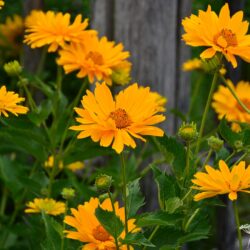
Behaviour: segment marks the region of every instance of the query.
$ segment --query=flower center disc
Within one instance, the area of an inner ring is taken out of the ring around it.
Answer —
[[[107,241],[110,237],[109,233],[100,225],[98,225],[94,230],[93,228],[93,232],[92,232],[95,239],[102,241]]]
[[[250,99],[243,99],[242,101],[245,106],[249,109],[250,109]],[[236,108],[242,112],[246,112],[238,102],[237,101]]]
[[[214,40],[216,44],[220,47],[225,48],[231,46],[237,46],[237,39],[235,34],[229,29],[222,29],[216,36],[215,34]]]
[[[116,127],[120,129],[125,128],[131,125],[131,120],[130,120],[128,115],[126,111],[123,109],[120,108],[116,110],[112,112],[111,112],[109,117],[113,119],[115,121]]]
[[[104,62],[103,57],[99,52],[91,51],[86,55],[86,60],[91,59],[95,64],[102,65]]]

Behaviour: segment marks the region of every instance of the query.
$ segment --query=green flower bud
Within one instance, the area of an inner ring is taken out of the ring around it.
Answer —
[[[75,197],[75,190],[71,188],[63,188],[62,192],[61,193],[62,197],[66,200],[69,200]]]
[[[99,195],[99,198],[98,196],[100,203],[101,203],[108,198],[109,198],[109,197],[108,193],[104,193],[104,194]]]
[[[100,174],[102,175],[97,176],[95,181],[95,185],[98,191],[98,192],[103,193],[109,191],[112,183],[112,177],[104,174]]]
[[[22,68],[18,61],[14,60],[14,61],[4,64],[4,69],[7,74],[11,77],[19,76],[21,74],[22,70]]]
[[[208,143],[208,144],[211,148],[212,149],[217,152],[218,151],[223,147],[224,141],[214,136],[212,136],[207,139]]]
[[[237,149],[242,149],[243,145],[243,142],[239,140],[235,141],[234,144],[235,149],[239,150]]]
[[[219,55],[216,55],[210,59],[208,59],[202,60],[202,68],[203,68],[205,72],[211,72],[213,73],[216,69],[221,68],[221,61],[219,57]]]
[[[187,123],[183,122],[183,123],[179,129],[178,134],[178,136],[182,139],[187,142],[190,142],[196,139],[198,135],[197,128],[196,129],[196,124],[192,122],[193,123]]]

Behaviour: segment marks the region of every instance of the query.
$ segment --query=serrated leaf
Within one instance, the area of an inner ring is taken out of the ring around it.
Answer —
[[[125,238],[120,240],[123,244],[127,244],[132,245],[142,246],[155,247],[155,245],[153,244],[147,239],[145,237],[142,233],[128,233]]]
[[[108,232],[115,238],[118,238],[123,231],[124,230],[124,226],[122,222],[119,217],[116,216],[113,212],[105,210],[98,206],[99,207],[95,210],[95,214],[98,220],[107,231]]]
[[[182,200],[178,197],[171,197],[173,198],[168,198],[170,199],[166,200],[165,204],[165,208],[166,212],[170,213],[170,214],[174,213],[177,209],[183,205],[183,204]]]
[[[240,133],[233,132],[229,126],[228,126],[226,121],[225,118],[223,118],[220,123],[219,128],[220,134],[227,143],[233,147],[234,147],[234,143],[237,141],[242,139],[241,135],[240,134]]]
[[[144,205],[144,198],[140,190],[140,186],[139,184],[140,178],[128,183],[127,188],[127,208],[128,218],[135,216],[138,209]]]
[[[53,220],[55,220],[44,213],[42,213],[42,218],[45,226],[46,236],[46,242],[44,246],[43,245],[44,249],[55,250],[59,250],[61,246],[61,239],[60,235],[55,229],[53,225],[54,224]]]
[[[176,196],[176,191],[175,189],[176,181],[173,176],[170,176],[168,175],[164,172],[159,169],[155,166],[152,167],[152,168],[154,175],[154,179],[156,182],[158,189],[158,198],[161,209],[165,210],[165,201],[170,198]]]
[[[182,214],[170,214],[164,211],[160,211],[156,212],[148,213],[142,215],[136,220],[136,224],[138,227],[142,227],[157,226],[157,225],[162,226],[169,226],[176,227],[181,220],[182,220],[183,216]]]

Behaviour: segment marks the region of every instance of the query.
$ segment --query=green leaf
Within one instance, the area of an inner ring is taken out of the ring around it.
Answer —
[[[181,245],[187,242],[196,241],[203,239],[207,239],[208,237],[208,233],[206,232],[192,232],[194,233],[190,233],[184,236],[179,238],[179,241],[180,245]]]
[[[132,245],[142,246],[155,247],[149,240],[145,238],[145,236],[141,233],[128,233],[125,238],[120,240],[123,244],[127,244]]]
[[[246,129],[244,132],[243,139],[243,145],[246,146],[250,146],[250,129]]]
[[[40,126],[42,122],[46,120],[52,111],[52,104],[51,100],[44,100],[38,107],[36,111],[30,112],[28,113],[28,117],[35,125]]]
[[[53,218],[50,217],[44,213],[42,213],[42,218],[45,226],[46,236],[46,240],[44,245],[43,243],[43,249],[55,250],[59,250],[61,246],[61,242],[62,228],[61,229],[60,228],[61,232],[60,234],[58,231],[59,230],[55,230],[55,227],[58,229],[58,225],[56,227],[55,225],[56,222],[55,222]]]
[[[128,183],[127,188],[127,208],[128,218],[135,216],[138,209],[144,205],[144,198],[140,190],[140,187],[139,182],[140,178]]]
[[[162,153],[165,157],[167,162],[169,162],[172,166],[172,170],[176,175],[178,179],[183,178],[183,172],[185,168],[186,154],[184,146],[180,143],[173,137],[167,137],[165,134],[163,137],[159,137],[159,138],[154,137],[153,140],[157,147]]]
[[[118,238],[123,231],[124,230],[124,226],[122,222],[119,217],[117,217],[114,213],[110,211],[104,210],[100,207],[99,207],[95,210],[95,214],[97,218],[102,225],[114,238]]]
[[[174,177],[172,176],[170,176],[158,169],[157,167],[153,166],[152,169],[154,174],[154,178],[156,182],[158,189],[158,198],[161,209],[165,210],[165,204],[166,200],[172,197],[175,197],[176,195],[176,181]]]
[[[136,220],[136,224],[138,227],[142,227],[157,226],[157,225],[162,226],[169,226],[174,227],[178,226],[178,223],[182,220],[183,216],[182,214],[170,214],[164,211],[157,211],[159,212],[146,213],[142,215]]]
[[[181,201],[179,197],[171,197],[173,198],[169,198],[165,203],[165,210],[169,213],[171,214],[175,212],[178,208],[182,206],[183,204],[182,199]]]
[[[233,132],[229,126],[228,126],[226,121],[225,118],[223,118],[220,123],[219,128],[220,134],[224,139],[227,143],[233,147],[234,147],[234,145],[236,141],[240,141],[242,138],[240,134],[240,133]]]

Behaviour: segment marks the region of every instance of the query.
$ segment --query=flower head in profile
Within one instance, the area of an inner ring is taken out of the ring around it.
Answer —
[[[189,71],[202,69],[202,60],[198,58],[192,58],[194,59],[190,59],[183,63],[182,67],[183,71]]]
[[[65,203],[56,201],[54,199],[48,198],[35,198],[34,201],[31,201],[27,203],[27,208],[25,209],[25,213],[41,213],[43,212],[50,215],[56,216],[62,214],[64,214],[66,209]]]
[[[225,116],[227,120],[227,121],[232,122],[232,129],[236,132],[240,131],[241,130],[240,126],[235,122],[239,122],[246,123],[250,124],[250,114],[247,113],[240,105],[234,97],[228,88],[220,85],[218,91],[214,93],[213,98],[212,106],[218,115],[218,118],[221,119]],[[249,110],[250,108],[250,83],[248,82],[240,81],[235,87],[229,79],[228,82],[231,87],[236,93],[239,98],[244,104]]]
[[[0,24],[0,47],[5,50],[5,53],[7,53],[11,55],[16,55],[19,53],[22,48],[22,42],[24,31],[24,22],[22,17],[18,15],[14,15],[13,17],[8,17],[6,18],[6,22],[4,24]]]
[[[9,115],[8,112],[9,112],[17,116],[19,115],[17,114],[25,114],[27,113],[29,109],[26,107],[19,105],[18,103],[22,102],[26,99],[18,96],[20,95],[12,91],[7,91],[5,86],[2,86],[0,89],[0,115],[2,115],[2,114],[6,117],[10,116]]]
[[[208,6],[207,10],[205,11],[200,10],[198,16],[192,15],[186,18],[182,22],[183,26],[186,33],[182,37],[185,42],[189,45],[194,46],[201,46],[208,47],[200,56],[204,59],[212,58],[217,52],[222,53],[228,61],[232,63],[233,67],[237,67],[237,62],[235,56],[240,56],[243,60],[250,61],[250,37],[246,34],[248,30],[249,23],[247,21],[243,21],[243,12],[239,11],[230,18],[230,11],[227,2],[222,8],[218,16],[215,12],[211,10],[211,6]]]
[[[123,51],[123,46],[121,43],[116,45],[112,42],[108,41],[106,37],[102,37],[101,40],[94,36],[90,36],[87,40],[86,38],[84,43],[80,44],[71,44],[63,48],[63,50],[59,51],[60,58],[56,61],[60,65],[62,65],[66,73],[67,74],[76,70],[79,70],[77,77],[82,78],[88,76],[89,81],[92,83],[96,80],[100,81],[103,80],[110,85],[112,84],[112,74],[117,68],[122,66],[124,68],[128,67],[129,72],[130,70],[129,65],[121,65],[129,56],[129,52]]]
[[[118,153],[122,152],[125,145],[135,148],[136,144],[133,137],[144,141],[146,140],[142,137],[147,135],[158,136],[163,136],[164,133],[162,129],[153,126],[165,120],[165,116],[157,114],[162,107],[155,95],[150,92],[150,87],[140,87],[135,83],[118,93],[114,100],[110,90],[105,83],[97,84],[94,93],[87,90],[87,94],[83,97],[81,101],[83,108],[75,108],[75,110],[79,116],[76,120],[80,125],[70,127],[73,130],[80,131],[78,137],[79,139],[89,137],[96,142],[100,141],[100,145],[106,147],[110,146],[112,143],[112,148]]]
[[[66,168],[72,171],[72,172],[76,172],[80,170],[84,169],[85,165],[84,163],[80,161],[75,161],[77,162],[73,162],[67,165],[66,164]]]
[[[222,194],[228,194],[229,199],[233,201],[237,199],[237,192],[243,192],[250,193],[250,191],[245,189],[250,188],[250,165],[245,169],[246,162],[242,161],[237,165],[233,166],[231,172],[227,165],[223,160],[219,160],[219,169],[215,169],[208,165],[205,166],[207,173],[198,172],[193,176],[196,178],[191,181],[196,185],[191,188],[201,191],[193,197],[195,201],[198,201],[207,198],[213,197]]]
[[[27,17],[25,24],[26,28],[26,33],[24,42],[29,45],[33,48],[38,48],[47,45],[49,46],[48,51],[50,52],[54,52],[60,47],[64,47],[66,43],[72,42],[77,43],[82,42],[87,36],[96,35],[96,31],[85,31],[88,25],[88,21],[86,18],[82,23],[82,16],[77,14],[77,16],[72,24],[70,22],[70,14],[68,13],[64,14],[60,12],[56,13],[52,11],[46,12],[35,10]]]
[[[2,0],[0,0],[0,8],[1,10],[4,5],[6,3]]]
[[[105,249],[108,250],[112,250],[116,249],[115,241],[113,237],[107,232],[98,220],[95,215],[95,211],[98,205],[103,209],[109,211],[113,211],[110,199],[106,199],[100,204],[98,198],[91,198],[89,202],[85,202],[83,205],[79,205],[77,209],[72,208],[71,211],[74,216],[66,216],[64,222],[72,227],[76,229],[76,231],[72,231],[68,230],[64,231],[67,233],[66,237],[71,239],[78,240],[86,244],[82,249],[90,249],[101,250]],[[125,216],[124,207],[119,207],[118,201],[114,203],[115,211],[117,216],[124,222]],[[135,232],[141,229],[135,227],[135,219],[128,219],[128,231],[131,232],[131,231]],[[119,237],[123,239],[125,236],[125,231],[123,231]],[[127,246],[124,245],[119,248],[122,250],[126,250]],[[129,248],[132,249],[132,247]]]

